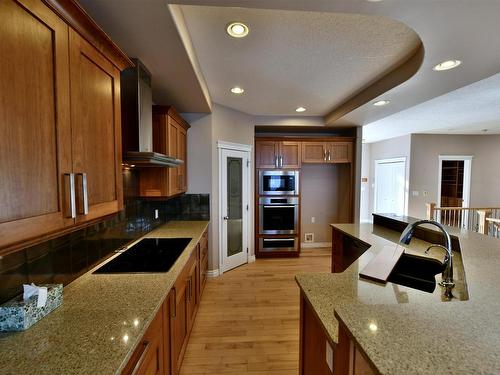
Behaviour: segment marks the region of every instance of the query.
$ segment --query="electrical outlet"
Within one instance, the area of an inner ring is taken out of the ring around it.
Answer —
[[[314,225],[315,221],[315,217],[311,217],[311,223],[313,223]]]
[[[305,233],[305,241],[306,243],[310,243],[314,242],[314,233]]]
[[[154,211],[154,219],[158,219],[159,217],[159,211],[160,210],[156,209]]]
[[[427,191],[423,191],[423,196],[426,197],[428,196],[429,192]]]
[[[326,361],[329,368],[332,373],[333,371],[333,350],[331,346],[327,340],[326,343],[326,351],[325,349],[326,355]]]

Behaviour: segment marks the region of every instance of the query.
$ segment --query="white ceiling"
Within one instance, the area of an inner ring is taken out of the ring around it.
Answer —
[[[173,105],[182,112],[210,112],[212,103],[203,77],[200,73],[199,67],[184,29],[182,20],[178,23],[179,17],[176,13],[176,9],[170,9],[165,0],[78,0],[81,4],[113,40],[120,47],[131,57],[139,58],[152,74],[153,99],[156,104]]]
[[[285,115],[296,114],[295,109],[300,106],[307,107],[307,116],[324,115],[370,82],[412,55],[421,43],[417,35],[402,23],[380,16],[331,13],[195,6],[181,6],[192,41],[212,98],[216,102],[253,115]],[[247,37],[238,39],[229,37],[224,29],[227,23],[241,19],[251,30]],[[245,89],[244,95],[236,96],[230,92],[230,88],[237,85]]]
[[[500,73],[494,76],[423,103],[369,124],[363,127],[363,138],[366,143],[372,142],[413,133],[480,134],[500,134]]]
[[[393,41],[413,43],[410,33],[400,38],[394,30],[409,31],[404,28],[387,28],[378,35],[364,24],[355,26],[364,33],[355,33],[354,50],[350,52],[348,43],[352,35],[340,24],[330,24],[328,20],[346,20],[353,17],[359,20],[395,20],[403,23],[418,34],[425,48],[425,57],[422,67],[411,79],[381,96],[392,101],[387,107],[373,107],[369,102],[338,120],[336,124],[366,125],[494,75],[500,71],[500,51],[495,40],[500,33],[500,0],[385,0],[377,2],[362,0],[170,0],[171,3],[204,6],[197,9],[179,7],[184,10],[186,22],[161,0],[80,0],[82,4],[112,38],[130,55],[142,59],[153,73],[154,97],[159,104],[175,104],[183,111],[205,111],[211,107],[206,88],[214,98],[225,97],[221,104],[260,115],[281,113],[299,105],[310,108],[306,115],[323,112],[330,100],[332,108],[352,88],[360,87],[362,79],[368,79],[368,75],[359,76],[353,72],[367,62],[363,60],[349,65],[345,59],[352,55],[363,56],[363,51],[355,48],[366,44],[366,38],[390,38],[390,46],[380,45],[383,49],[388,48],[390,60],[403,51],[391,45]],[[234,17],[239,14],[251,17],[251,34],[246,41],[223,40],[221,35],[227,22],[225,15]],[[229,83],[244,78],[232,78],[233,74],[242,77],[253,76],[242,99],[249,98],[254,91],[260,93],[248,103],[248,107],[223,91]],[[439,73],[432,71],[432,65],[450,58],[462,59],[463,63],[458,69]],[[353,78],[351,83],[343,76],[334,88],[324,83],[329,81],[328,69],[332,62],[348,76]],[[470,112],[466,120],[470,123],[481,123],[483,109]],[[366,68],[374,75],[380,67],[379,50],[375,50],[375,66]],[[405,111],[398,120],[415,126],[410,116],[412,111]],[[210,53],[200,40],[212,43],[216,40],[222,40]],[[444,100],[459,100],[465,92],[460,91]],[[283,39],[274,39],[273,34],[283,38],[290,46],[272,44]],[[229,42],[244,42],[247,48],[230,47]],[[309,59],[295,55],[303,49],[310,51]],[[276,88],[279,93],[265,101],[266,93]],[[331,43],[340,48],[341,55],[330,52]],[[291,61],[280,59],[281,53],[296,58]],[[341,41],[331,35],[332,30],[340,31]],[[255,59],[255,54],[274,64],[267,64]],[[435,126],[441,132],[448,132],[451,126],[441,127]],[[214,6],[225,8],[212,15]],[[488,124],[496,121],[491,110]],[[407,125],[405,132],[420,131]],[[240,70],[231,65],[231,61],[244,62],[236,65]],[[271,9],[302,12],[272,12]],[[306,19],[314,19],[313,25],[306,25]],[[288,20],[286,24],[275,22],[281,18]],[[383,16],[383,18],[367,18],[362,16]],[[300,81],[306,88],[296,87]],[[277,60],[282,69],[276,69]],[[208,11],[208,18],[201,17]],[[323,58],[329,50],[329,58]],[[309,12],[324,12],[315,15]],[[199,35],[203,30],[208,35]]]

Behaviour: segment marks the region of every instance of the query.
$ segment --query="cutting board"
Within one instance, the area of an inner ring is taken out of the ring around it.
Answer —
[[[385,246],[363,269],[360,273],[360,277],[366,278],[372,280],[381,282],[386,283],[388,278],[394,267],[404,252],[404,248],[400,246]]]

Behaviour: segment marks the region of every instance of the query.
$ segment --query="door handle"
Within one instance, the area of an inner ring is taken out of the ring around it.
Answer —
[[[229,218],[228,216],[224,216],[223,219],[224,220],[226,221],[230,219]]]
[[[88,194],[87,174],[85,173],[77,173],[76,175],[81,177],[82,197],[82,201],[80,214],[87,215],[89,211]]]
[[[75,177],[74,173],[66,173],[63,175],[69,179],[69,185],[70,213],[65,217],[72,218],[76,218],[76,210],[75,189]]]

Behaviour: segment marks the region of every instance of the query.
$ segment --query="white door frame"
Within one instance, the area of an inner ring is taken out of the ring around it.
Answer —
[[[224,217],[223,208],[223,189],[221,188],[223,183],[223,170],[224,166],[223,153],[224,150],[229,150],[238,151],[246,153],[247,158],[247,167],[243,166],[243,183],[243,194],[243,207],[247,206],[248,210],[243,210],[243,241],[247,246],[246,256],[248,261],[250,257],[250,238],[252,231],[252,224],[250,219],[251,199],[251,158],[252,146],[248,145],[222,141],[217,141],[219,170],[219,205],[218,209],[219,241],[219,274],[222,275],[225,270],[223,262],[224,258],[224,245],[227,240],[223,234]]]
[[[463,201],[463,207],[469,207],[470,205],[471,174],[472,160],[474,156],[468,155],[439,155],[438,174],[438,191],[436,203],[439,208],[441,205],[441,190],[442,168],[442,162],[445,160],[457,160],[464,161]]]
[[[405,188],[404,211],[404,215],[407,216],[408,214],[409,187],[409,181],[407,173],[407,157],[397,157],[395,158],[379,159],[375,160],[374,183],[373,206],[373,211],[377,213],[377,167],[381,164],[393,163],[398,162],[404,162],[405,180]]]

